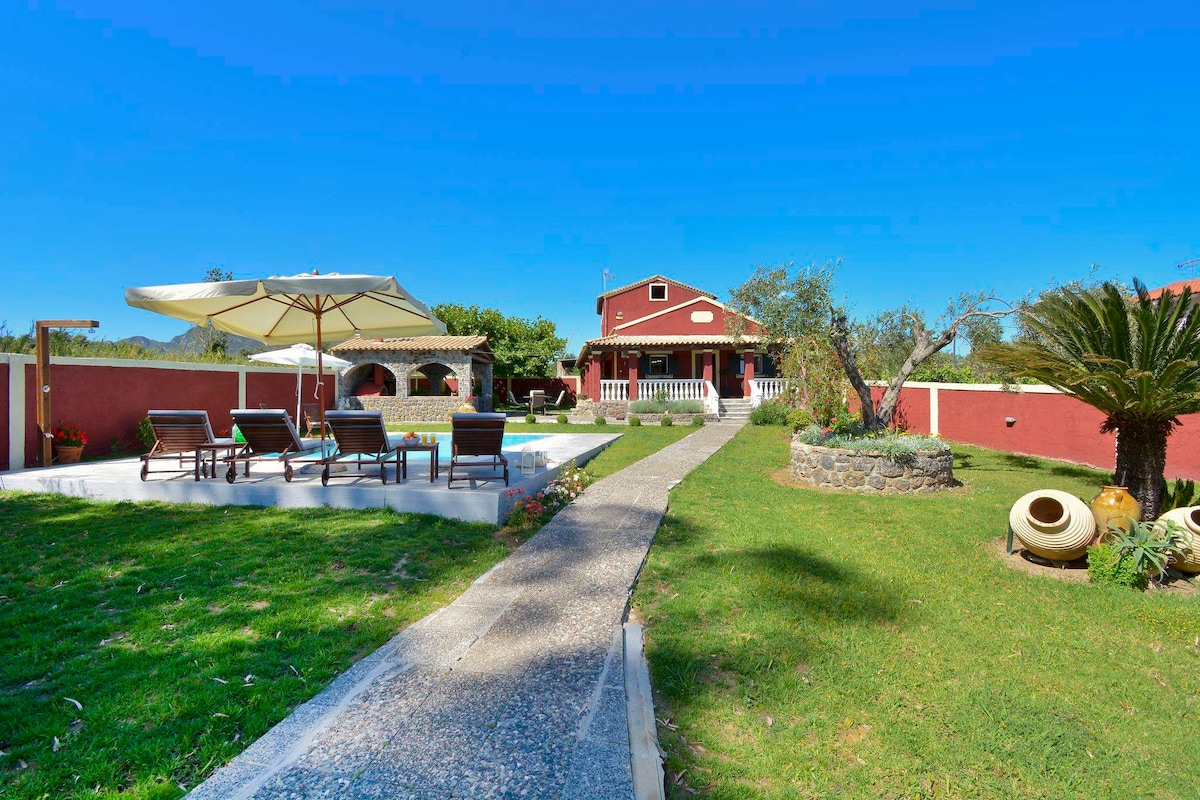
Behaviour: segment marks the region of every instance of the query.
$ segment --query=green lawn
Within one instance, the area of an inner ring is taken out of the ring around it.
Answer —
[[[201,781],[351,665],[412,622],[452,600],[508,551],[493,526],[388,511],[300,510],[93,502],[53,495],[0,493],[0,798],[79,797],[175,798]],[[609,474],[692,432],[687,428],[605,428],[510,424],[513,432],[626,432],[589,465],[598,476]],[[449,425],[421,425],[421,430],[449,430]]]
[[[507,553],[491,526],[385,511],[304,510],[96,503],[60,496],[0,493],[0,751],[0,795],[6,798],[77,797],[177,797],[238,752],[352,664],[409,624],[448,602]]]
[[[1200,791],[1200,602],[1195,595],[1133,592],[1020,573],[1001,563],[991,545],[1005,534],[1007,509],[1021,494],[1039,487],[1061,488],[1090,500],[1104,480],[1101,472],[957,445],[955,474],[966,486],[949,493],[916,497],[863,497],[782,486],[770,477],[787,467],[787,441],[778,428],[748,428],[676,488],[634,600],[648,627],[648,649],[668,763],[668,789],[675,797],[748,798],[1194,798]]]

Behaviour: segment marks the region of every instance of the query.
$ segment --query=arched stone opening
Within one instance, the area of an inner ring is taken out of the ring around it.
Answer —
[[[344,372],[340,382],[344,393],[346,397],[376,396],[390,397],[397,394],[397,378],[395,374],[388,366],[379,363],[369,362],[351,367]]]
[[[457,385],[457,374],[455,370],[444,364],[437,362],[428,362],[409,371],[408,376],[408,396],[452,396],[457,393],[447,379],[454,379]]]

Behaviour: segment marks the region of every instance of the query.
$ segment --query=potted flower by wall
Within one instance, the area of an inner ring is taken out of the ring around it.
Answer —
[[[83,449],[87,442],[87,437],[85,432],[77,426],[61,422],[58,427],[52,430],[53,443],[55,447],[58,463],[63,464],[76,463],[80,462]]]
[[[476,413],[477,410],[474,404],[476,398],[472,395],[466,397],[462,402],[458,410],[458,413]]]

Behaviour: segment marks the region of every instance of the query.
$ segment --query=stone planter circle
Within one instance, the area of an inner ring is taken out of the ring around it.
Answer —
[[[911,461],[896,461],[888,456],[805,444],[794,435],[791,445],[791,474],[794,480],[810,486],[863,493],[928,493],[955,486],[952,470],[953,456],[949,450],[925,451],[917,453]]]

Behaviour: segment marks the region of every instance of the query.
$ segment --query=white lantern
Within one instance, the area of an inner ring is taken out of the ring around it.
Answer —
[[[536,452],[531,450],[527,446],[520,454],[520,470],[523,475],[532,475],[535,473],[537,464],[536,457]]]

